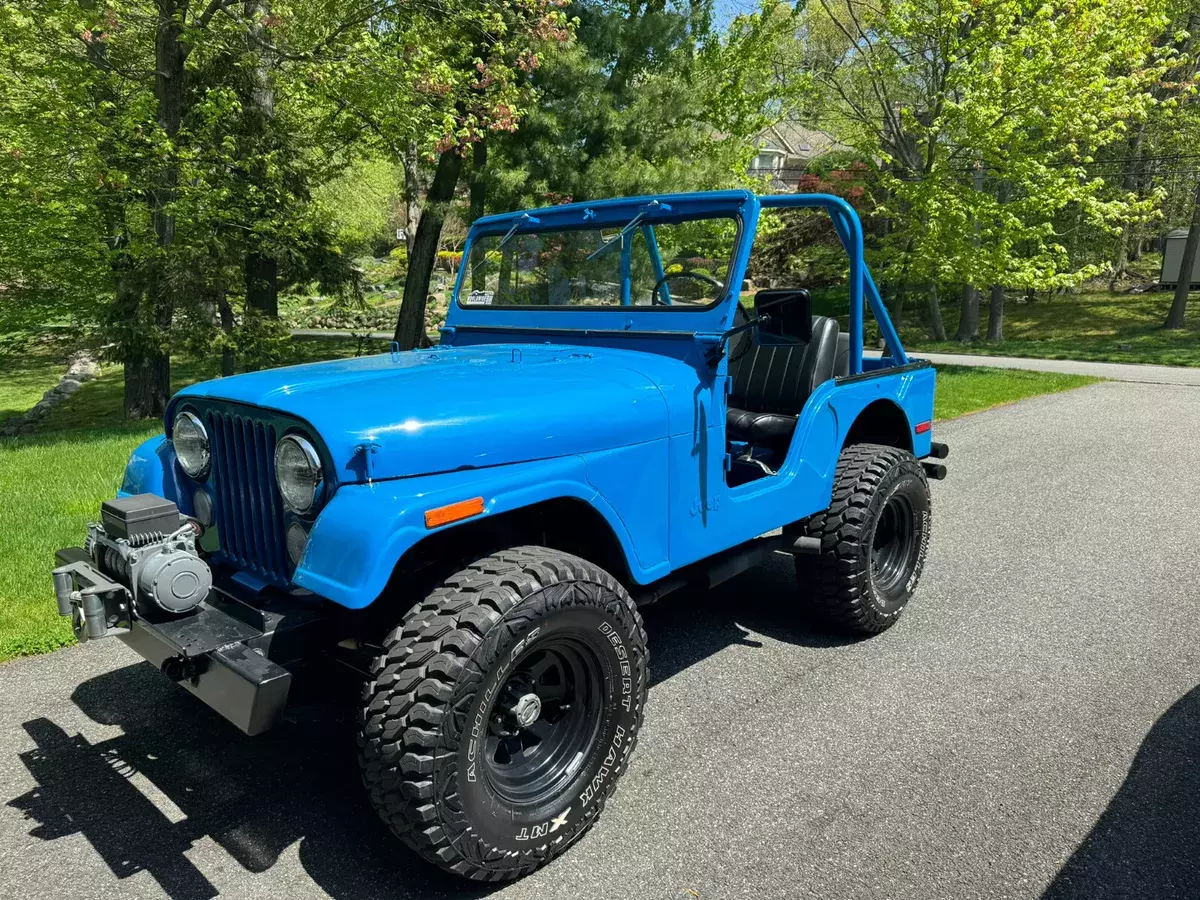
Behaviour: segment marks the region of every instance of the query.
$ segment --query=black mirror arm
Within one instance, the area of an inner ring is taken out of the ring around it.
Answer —
[[[729,329],[722,333],[719,338],[708,350],[706,360],[711,368],[715,369],[726,352],[726,346],[731,338],[741,333],[752,330],[762,323],[770,322],[770,316],[762,314],[742,324]]]

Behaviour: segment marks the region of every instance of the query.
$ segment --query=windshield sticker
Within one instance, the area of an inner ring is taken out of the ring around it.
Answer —
[[[468,305],[491,305],[493,300],[494,292],[492,291],[472,290],[464,302]]]

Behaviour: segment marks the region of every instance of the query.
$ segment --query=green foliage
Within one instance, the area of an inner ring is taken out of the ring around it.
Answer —
[[[1154,93],[1172,54],[1157,43],[1167,20],[1164,1],[1132,5],[1121,0],[907,0],[875,7],[856,0],[822,0],[809,8],[811,62],[827,99],[826,115],[864,152],[882,157],[880,211],[894,226],[885,240],[882,277],[896,280],[1051,287],[1077,283],[1097,271],[1072,247],[1084,229],[1110,234],[1124,218],[1146,211],[1130,196],[1115,196],[1089,166],[1099,149],[1124,137],[1129,122],[1141,119],[1156,102]]]
[[[765,210],[751,259],[750,276],[796,275],[809,287],[822,287],[845,282],[848,277],[848,259],[827,213],[821,209]],[[878,236],[883,224],[876,212],[875,195],[881,190],[879,172],[873,162],[864,161],[859,154],[842,152],[817,159],[800,178],[797,189],[801,192],[830,194],[846,200],[860,215],[867,238]]]
[[[317,188],[313,193],[316,206],[323,218],[329,222],[330,228],[340,252],[351,257],[388,250],[395,242],[394,233],[399,224],[395,211],[402,205],[403,171],[396,160],[373,155],[353,162],[344,173]],[[390,252],[398,250],[407,258],[405,248],[401,246]]]
[[[517,3],[478,3],[471,0],[443,0],[433,16],[425,6],[388,3],[369,4],[375,14],[356,28],[338,28],[324,9],[323,0],[313,0],[312,15],[294,18],[295,42],[321,53],[329,63],[307,85],[309,96],[317,103],[338,111],[331,124],[336,134],[348,140],[366,141],[378,152],[410,165],[453,147],[463,149],[491,132],[511,132],[534,97],[528,74],[538,69],[544,56],[569,39],[572,26],[557,0],[523,0]]]
[[[489,160],[489,204],[495,209],[509,209],[600,197],[713,188],[747,183],[746,166],[755,149],[751,138],[772,119],[771,110],[802,88],[799,82],[780,84],[773,78],[774,64],[795,41],[795,18],[788,5],[767,0],[759,13],[737,18],[724,36],[711,25],[711,3],[646,4],[580,0],[569,5],[567,13],[578,21],[575,42],[544,58],[530,79],[541,101],[524,116],[515,134],[495,138]]]

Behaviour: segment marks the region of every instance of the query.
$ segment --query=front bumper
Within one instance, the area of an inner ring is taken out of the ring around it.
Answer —
[[[138,616],[127,589],[105,576],[82,548],[65,548],[55,554],[59,564],[53,573],[60,614],[69,615],[80,641],[114,635],[184,688],[250,736],[267,730],[278,720],[286,704],[292,678],[291,672],[266,656],[285,617],[267,614],[215,589],[192,613],[153,621]]]

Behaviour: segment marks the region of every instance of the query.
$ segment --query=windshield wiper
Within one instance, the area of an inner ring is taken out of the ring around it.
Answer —
[[[601,245],[598,249],[586,257],[586,261],[590,261],[603,254],[616,245],[623,245],[624,240],[645,218],[650,210],[658,208],[669,212],[671,208],[669,204],[654,200],[635,215],[621,230],[617,236]]]
[[[510,229],[505,234],[495,248],[497,251],[503,248],[514,235],[519,227],[523,222],[528,221],[533,224],[540,224],[540,219],[525,213],[518,219],[514,223]]]
[[[500,240],[495,248],[496,252],[500,251],[516,233],[518,228],[523,222],[527,221],[533,224],[540,224],[540,219],[525,213],[513,223],[513,224]],[[473,276],[487,261],[487,253],[485,252],[474,265],[471,266],[471,271]]]

